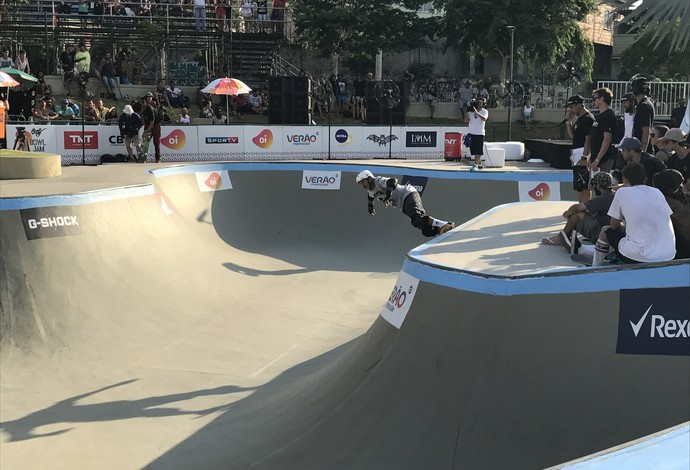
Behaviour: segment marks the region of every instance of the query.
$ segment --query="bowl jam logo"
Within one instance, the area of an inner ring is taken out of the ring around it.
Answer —
[[[267,149],[271,147],[273,143],[273,135],[270,129],[263,129],[256,137],[252,138],[252,142],[257,146],[263,149]]]
[[[545,183],[539,183],[538,185],[528,192],[529,196],[535,200],[539,201],[550,200],[550,190],[549,186]]]
[[[287,142],[296,145],[309,145],[316,142],[318,139],[318,132],[315,134],[290,134],[286,135]]]
[[[171,149],[175,150],[179,150],[185,146],[186,140],[186,136],[184,132],[179,129],[174,129],[170,134],[165,137],[161,138],[160,142],[165,146]]]
[[[67,150],[82,149],[82,144],[85,149],[93,150],[98,149],[98,132],[94,131],[85,131],[82,139],[82,133],[79,131],[65,131],[63,135],[64,141],[64,148]]]
[[[343,144],[351,144],[352,142],[352,136],[344,129],[340,129],[335,132],[335,138],[338,143]]]

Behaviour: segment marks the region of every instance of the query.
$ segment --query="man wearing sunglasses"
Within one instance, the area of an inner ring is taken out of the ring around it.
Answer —
[[[614,112],[609,108],[613,97],[611,90],[607,88],[601,88],[594,91],[592,97],[595,105],[599,111],[592,128],[590,142],[591,155],[589,160],[590,164],[590,170],[595,173],[599,171],[610,171],[617,153],[612,141],[616,128],[616,117]]]

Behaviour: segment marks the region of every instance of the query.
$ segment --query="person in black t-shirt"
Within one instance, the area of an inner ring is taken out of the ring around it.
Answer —
[[[687,101],[683,98],[678,99],[678,106],[672,109],[670,117],[671,117],[671,128],[680,128],[682,121],[684,117],[687,105]]]
[[[594,172],[600,171],[609,171],[612,167],[616,151],[612,141],[616,128],[616,120],[615,113],[609,108],[613,97],[612,91],[606,87],[595,90],[592,97],[595,105],[600,112],[596,117],[592,129],[590,142],[591,150],[591,155],[589,160],[590,166],[590,170]]]
[[[573,142],[573,153],[581,156],[577,161],[573,161],[573,189],[578,192],[578,199],[581,204],[590,199],[591,195],[588,184],[590,175],[587,163],[587,157],[590,153],[590,136],[594,118],[584,105],[584,98],[578,94],[567,99],[568,111],[566,117],[566,129]]]
[[[651,152],[651,130],[653,126],[655,114],[654,104],[648,96],[650,90],[645,77],[639,77],[631,82],[632,92],[635,96],[636,104],[635,112],[633,120],[633,129],[632,136],[637,138],[641,142],[643,151]]]
[[[662,146],[671,152],[671,156],[667,160],[666,164],[668,168],[677,170],[682,174],[687,192],[688,180],[690,173],[690,149],[687,144],[687,136],[680,128],[671,128],[660,141]]]
[[[617,147],[620,150],[623,157],[625,159],[626,165],[630,163],[639,163],[644,166],[646,175],[645,184],[648,186],[652,186],[653,176],[657,173],[666,169],[666,165],[658,158],[644,151],[643,153],[640,141],[635,137],[629,137],[624,139]]]

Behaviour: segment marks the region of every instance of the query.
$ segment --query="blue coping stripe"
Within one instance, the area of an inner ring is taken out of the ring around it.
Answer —
[[[491,277],[465,271],[447,269],[408,258],[404,262],[401,270],[422,281],[460,290],[502,296],[537,294],[555,294],[615,291],[623,289],[686,287],[690,282],[690,263],[686,262],[681,264],[633,269],[616,269],[608,268],[605,272],[594,268],[575,268],[571,271],[561,271],[556,275],[549,273],[520,277]]]
[[[107,201],[143,196],[151,195],[155,194],[155,189],[152,184],[137,185],[106,189],[70,194],[5,198],[0,198],[0,211],[19,210],[39,207],[62,206],[70,206],[83,205]]]
[[[395,166],[379,165],[357,161],[357,163],[347,164],[340,163],[288,162],[214,162],[202,164],[180,165],[151,170],[150,171],[155,177],[161,177],[200,172],[229,170],[230,171],[300,171],[304,170],[317,171],[331,170],[357,173],[362,170],[367,169],[390,173],[396,172],[412,176],[424,176],[437,179],[457,179],[480,180],[513,181],[550,181],[568,183],[572,182],[572,172],[563,170],[558,170],[545,172],[536,170],[512,171],[479,171],[435,170]]]
[[[649,470],[653,469],[676,470],[687,470],[690,466],[690,425],[686,425],[667,433],[648,438],[624,448],[607,453],[598,454],[589,459],[559,467],[563,470]]]

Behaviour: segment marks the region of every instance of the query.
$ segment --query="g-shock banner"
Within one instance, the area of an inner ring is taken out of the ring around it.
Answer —
[[[64,207],[42,207],[20,210],[20,214],[26,235],[28,240],[80,235],[84,234],[84,226],[81,214],[77,206],[66,206]]]

